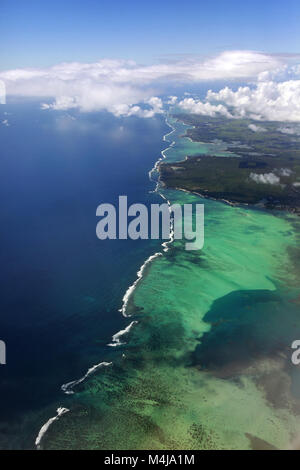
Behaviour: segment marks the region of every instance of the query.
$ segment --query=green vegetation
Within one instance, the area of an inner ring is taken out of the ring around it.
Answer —
[[[216,139],[224,141],[234,153],[240,157],[224,157],[208,155],[195,156],[191,157],[187,156],[185,160],[174,164],[161,162],[160,167],[160,180],[167,188],[179,188],[198,193],[213,198],[226,200],[233,203],[263,204],[268,208],[284,209],[300,213],[300,136],[293,134],[284,134],[277,129],[282,127],[281,123],[255,123],[250,120],[237,120],[189,115],[180,116],[180,120],[195,126],[187,131],[187,135],[195,141],[210,142]],[[252,124],[263,130],[254,132],[248,126]]]
[[[202,116],[191,114],[178,114],[175,117],[188,125],[195,126],[187,130],[186,136],[195,141],[202,142],[211,142],[215,140],[221,140],[227,144],[231,150],[238,155],[247,157],[253,153],[265,156],[276,156],[289,159],[292,158],[300,159],[300,135],[283,133],[279,129],[286,127],[293,128],[292,124],[287,126],[279,122],[259,121],[255,121],[248,119],[230,119],[222,117],[214,117]],[[255,132],[248,127],[252,125],[264,130],[261,132]]]

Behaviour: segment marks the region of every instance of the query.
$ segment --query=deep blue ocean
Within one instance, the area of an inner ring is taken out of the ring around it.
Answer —
[[[0,367],[0,448],[34,448],[34,440],[42,424],[56,414],[56,408],[69,400],[60,389],[62,384],[81,377],[91,366],[109,358],[116,351],[106,346],[113,334],[129,324],[119,311],[123,295],[136,278],[136,272],[149,255],[156,251],[161,241],[99,240],[96,236],[96,207],[103,202],[117,204],[119,195],[127,195],[129,204],[137,202],[148,204],[163,201],[151,191],[155,188],[148,178],[148,172],[160,156],[161,150],[167,146],[161,137],[169,130],[162,115],[152,119],[128,118],[116,118],[108,113],[88,113],[41,110],[38,102],[10,102],[0,108],[0,121],[7,119],[10,126],[0,125],[1,150],[0,155],[0,215],[1,219],[0,244],[1,255],[0,338],[7,344],[7,365]]]

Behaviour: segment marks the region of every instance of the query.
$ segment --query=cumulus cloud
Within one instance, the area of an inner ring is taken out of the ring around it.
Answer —
[[[296,134],[296,132],[293,128],[285,127],[281,127],[277,129],[280,132],[286,134],[292,135]]]
[[[169,96],[167,102],[167,104],[171,105],[175,105],[178,99],[178,97],[176,96]]]
[[[295,127],[281,126],[283,127],[279,127],[277,130],[282,133],[292,135],[300,135],[300,128],[293,126]]]
[[[117,117],[124,116],[135,116],[148,118],[152,117],[156,114],[159,114],[163,112],[163,104],[161,99],[157,97],[152,97],[149,99],[143,101],[144,107],[124,103],[113,100],[103,100],[96,97],[92,103],[83,101],[77,97],[64,96],[56,98],[53,104],[42,103],[42,109],[65,110],[75,108],[79,108],[83,111],[95,111],[105,109],[111,112]]]
[[[214,118],[217,114],[221,114],[227,117],[232,117],[231,113],[227,109],[226,107],[220,104],[216,105],[212,105],[211,103],[207,102],[204,103],[200,100],[196,100],[192,98],[186,98],[179,102],[179,107],[184,111],[196,114],[202,115],[206,115]]]
[[[0,104],[6,104],[6,91],[5,82],[2,80],[0,80]]]
[[[266,132],[266,129],[264,127],[253,124],[251,124],[247,127],[254,132]]]
[[[278,176],[271,172],[271,173],[260,174],[254,173],[250,173],[250,178],[257,183],[268,184],[272,185],[276,185],[280,184],[280,179]]]
[[[280,177],[287,177],[291,176],[293,172],[291,169],[287,168],[281,168],[279,169],[275,169],[273,172],[261,174],[251,172],[249,176],[254,182],[262,184],[277,185],[281,184],[280,183]]]
[[[294,172],[291,169],[287,168],[282,168],[278,170],[277,169],[277,173],[281,176],[289,177]]]
[[[274,56],[252,51],[225,51],[217,56],[200,60],[192,58],[177,61],[144,66],[138,64],[132,61],[112,60],[101,60],[95,63],[64,63],[52,67],[40,69],[34,68],[9,70],[0,73],[0,80],[5,84],[8,95],[35,97],[41,98],[44,102],[43,109],[64,110],[74,108],[78,108],[83,111],[107,110],[118,116],[127,115],[135,115],[149,117],[163,109],[155,97],[170,84],[195,83],[202,81],[227,80],[236,79],[241,80],[252,79],[265,72],[275,71],[284,66],[284,59]],[[208,112],[211,116],[215,112],[221,112],[225,115],[230,115],[222,105],[215,106],[208,104],[202,109],[202,105],[196,106],[199,112]],[[188,107],[192,104],[188,102],[183,105]]]
[[[300,80],[290,80],[278,83],[273,81],[259,82],[253,87],[248,86],[240,87],[235,91],[227,86],[218,92],[208,91],[205,101],[190,98],[188,103],[186,99],[180,101],[179,107],[187,111],[198,114],[206,114],[211,117],[217,113],[228,117],[239,118],[247,117],[256,120],[279,121],[300,122]],[[262,131],[263,128],[252,124],[250,128],[255,132]],[[293,133],[285,128],[284,132],[281,128],[281,132]]]
[[[234,108],[236,116],[241,117],[249,116],[253,119],[259,120],[282,121],[300,121],[300,80],[291,80],[279,83],[271,81],[260,82],[253,88],[247,87],[239,87],[236,92],[227,87],[216,93],[209,91],[207,95],[208,102],[220,102]]]

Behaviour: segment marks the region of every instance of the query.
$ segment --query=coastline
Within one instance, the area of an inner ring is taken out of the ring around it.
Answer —
[[[263,389],[257,386],[256,380],[263,380],[265,368],[275,374],[282,373],[280,363],[268,355],[265,339],[275,341],[269,331],[270,318],[274,324],[274,302],[277,291],[285,302],[282,314],[290,313],[292,322],[297,306],[290,302],[284,286],[280,287],[282,276],[290,285],[288,273],[284,271],[286,257],[285,250],[292,242],[285,236],[291,225],[281,217],[272,217],[264,211],[248,211],[246,207],[234,207],[214,201],[207,201],[206,225],[207,241],[205,252],[190,253],[182,250],[179,242],[174,243],[169,255],[157,257],[156,263],[147,263],[148,270],[143,270],[134,287],[128,294],[128,300],[132,299],[137,310],[145,320],[132,330],[120,368],[117,359],[114,367],[107,369],[95,377],[83,392],[92,411],[90,416],[79,424],[88,436],[78,437],[78,415],[75,410],[65,418],[67,424],[58,424],[49,448],[64,448],[64,426],[74,431],[71,447],[114,449],[168,449],[171,444],[179,449],[226,448],[251,448],[246,432],[277,447],[285,447],[290,430],[300,431],[292,415],[286,416],[264,398],[269,391],[268,381]],[[264,351],[263,366],[248,350],[251,368],[244,367],[243,356],[239,362],[239,353],[244,350],[243,335],[235,337],[226,327],[232,323],[242,329],[246,320],[246,332],[259,332],[250,335],[256,351]],[[182,204],[197,200],[201,196],[185,191],[163,189],[162,197]],[[226,370],[235,377],[236,381],[225,375],[222,367],[224,340],[229,333],[232,340],[231,356],[225,360]],[[260,429],[259,423],[249,426],[249,417],[254,414],[262,415],[265,425]],[[175,160],[185,149],[179,144],[179,149],[171,152],[170,159]],[[240,302],[246,306],[242,316],[236,315],[236,309]],[[101,419],[92,420],[94,406],[100,412]],[[117,341],[131,325],[113,336]],[[280,317],[275,342],[282,331]],[[90,444],[97,435],[97,444]],[[290,344],[287,336],[283,344]],[[241,380],[243,384],[242,388],[236,384]],[[264,335],[258,334],[262,327]],[[247,400],[247,409],[242,405]],[[161,431],[166,438],[161,439]]]
[[[156,252],[147,259],[145,261],[137,273],[137,278],[131,286],[129,286],[122,300],[122,306],[119,310],[124,317],[130,317],[131,315],[126,313],[127,308],[131,297],[137,286],[144,276],[146,269],[151,262],[158,257],[162,256],[162,252]],[[160,182],[159,179],[159,163],[166,158],[165,152],[175,145],[175,141],[168,141],[167,137],[177,130],[172,125],[168,120],[168,115],[166,115],[165,122],[171,129],[171,131],[164,135],[162,140],[171,144],[166,148],[161,151],[161,156],[154,165],[154,166],[149,172],[149,176],[150,180],[154,182],[153,176],[156,171],[158,175],[154,192],[157,192],[168,204],[170,207],[170,202],[166,199],[164,195],[160,194],[158,190]],[[173,226],[171,226],[170,239],[162,243],[163,251],[166,251],[168,248],[168,244],[173,242]]]
[[[227,200],[223,198],[217,198],[212,196],[208,196],[205,192],[201,192],[189,190],[185,188],[178,187],[174,187],[169,188],[165,186],[166,189],[171,189],[173,190],[185,192],[189,194],[193,194],[205,199],[209,200],[223,203],[232,207],[250,208],[253,210],[264,210],[270,213],[278,211],[278,212],[282,212],[291,214],[300,217],[300,212],[299,208],[292,207],[286,206],[279,206],[269,207],[266,203],[262,202],[255,204]],[[160,184],[165,184],[162,180]]]
[[[129,286],[122,299],[122,305],[119,311],[126,318],[130,318],[131,314],[126,313],[130,299],[137,286],[144,277],[146,268],[157,258],[164,254],[161,252],[157,252],[148,257],[137,272],[137,277],[133,284]],[[81,378],[62,384],[61,389],[66,395],[71,395],[75,393],[73,389],[75,386],[82,383],[97,371],[104,367],[113,366],[113,362],[103,361],[91,367],[88,370]],[[69,409],[60,406],[57,410],[58,414],[54,417],[49,419],[41,428],[35,441],[35,445],[38,450],[41,449],[43,439],[51,425],[61,417],[64,414],[71,411]],[[168,141],[167,137],[177,130],[168,122],[168,116],[165,117],[165,122],[171,129],[171,131],[164,135],[162,139],[165,142],[170,142],[169,146],[161,151],[161,156],[155,163],[153,168],[149,172],[149,179],[154,182],[153,177],[153,173],[158,170],[159,162],[166,158],[164,153],[175,144],[175,141]],[[138,321],[133,321],[124,329],[119,331],[112,336],[111,342],[106,345],[110,347],[118,347],[126,343],[121,341],[120,338],[124,335],[128,334],[134,325],[138,324]],[[161,244],[163,253],[168,250],[168,244],[172,243],[174,234],[173,230],[173,226],[171,226],[170,239]],[[158,192],[159,181],[158,180],[156,186],[153,192]],[[161,194],[159,195],[164,199],[167,199]],[[169,206],[170,206],[170,202],[166,200]]]

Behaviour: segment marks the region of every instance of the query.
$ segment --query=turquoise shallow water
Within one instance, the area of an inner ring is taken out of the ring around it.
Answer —
[[[168,250],[148,264],[129,301],[127,311],[137,323],[132,328],[126,338],[127,343],[118,348],[113,364],[103,368],[84,383],[78,386],[70,404],[70,411],[51,427],[43,442],[44,448],[163,449],[205,449],[298,448],[300,437],[300,379],[298,369],[291,362],[291,342],[300,337],[299,320],[299,222],[294,216],[228,205],[183,192],[159,188],[160,192],[172,203],[205,203],[205,243],[202,250],[186,251],[182,240],[171,243]],[[213,147],[193,142],[181,137],[186,126],[172,121],[175,130],[165,138],[173,143],[163,156],[169,161],[182,160],[187,155],[213,152]],[[222,152],[227,149],[218,147],[214,150]]]

